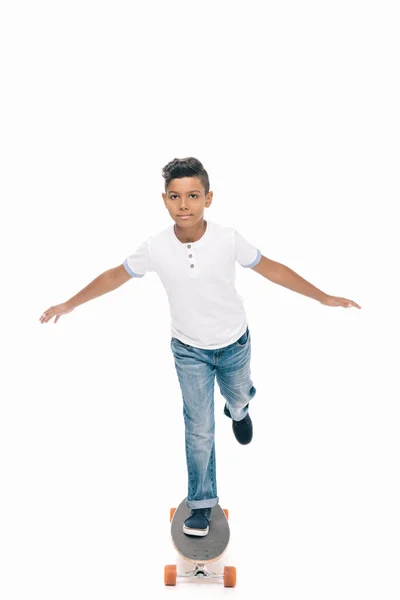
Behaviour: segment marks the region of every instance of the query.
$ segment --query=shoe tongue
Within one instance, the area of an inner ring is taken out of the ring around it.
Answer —
[[[200,509],[195,509],[195,514],[201,514],[206,515],[207,513],[207,508],[198,508]]]

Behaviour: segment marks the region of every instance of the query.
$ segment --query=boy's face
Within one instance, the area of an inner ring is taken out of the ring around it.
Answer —
[[[203,185],[198,177],[185,177],[171,180],[167,188],[167,193],[162,194],[166,208],[167,208],[172,219],[181,227],[190,227],[203,220],[204,208],[210,206],[212,201],[213,192],[209,192],[206,197]],[[181,218],[184,214],[187,218]]]

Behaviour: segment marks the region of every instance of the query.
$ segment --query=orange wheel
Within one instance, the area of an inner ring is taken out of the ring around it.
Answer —
[[[223,511],[225,514],[227,520],[229,520],[229,510],[225,508],[224,510],[223,508]]]
[[[176,570],[176,565],[166,565],[164,571],[164,582],[166,586],[175,586],[176,584],[177,573]]]
[[[236,568],[232,566],[225,566],[224,569],[224,587],[235,587],[236,583]]]
[[[173,517],[176,510],[176,508],[170,508],[170,522],[171,522]]]

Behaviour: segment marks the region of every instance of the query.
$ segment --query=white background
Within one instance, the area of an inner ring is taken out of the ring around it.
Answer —
[[[395,2],[177,2],[79,2],[2,2],[0,14],[1,94],[1,254],[2,356],[0,434],[0,595],[3,600],[97,600],[166,597],[300,599],[399,599],[399,347],[398,222],[394,217],[399,198],[399,24]],[[276,285],[252,271],[237,266],[237,289],[244,299],[252,340],[252,376],[257,393],[251,407],[254,441],[244,448],[235,441],[217,384],[215,389],[218,492],[222,506],[230,510],[231,543],[222,563],[237,566],[237,588],[227,590],[218,582],[195,581],[168,588],[163,583],[164,566],[177,560],[169,536],[169,510],[187,494],[181,395],[171,350],[168,298],[156,273],[147,274],[45,326],[38,321],[44,310],[68,299],[102,272],[119,264],[146,238],[173,224],[162,200],[162,167],[175,157],[198,157],[208,172],[215,201],[204,217],[234,227],[267,257],[287,265],[325,292],[355,300],[363,309],[332,308]]]

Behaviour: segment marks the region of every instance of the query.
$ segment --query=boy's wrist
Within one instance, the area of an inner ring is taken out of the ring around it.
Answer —
[[[330,295],[325,293],[321,293],[321,295],[317,300],[321,303],[325,303],[330,296]]]
[[[77,304],[76,304],[71,300],[73,299],[71,299],[66,302],[65,301],[65,305],[67,308],[72,310],[72,309],[76,308]]]

